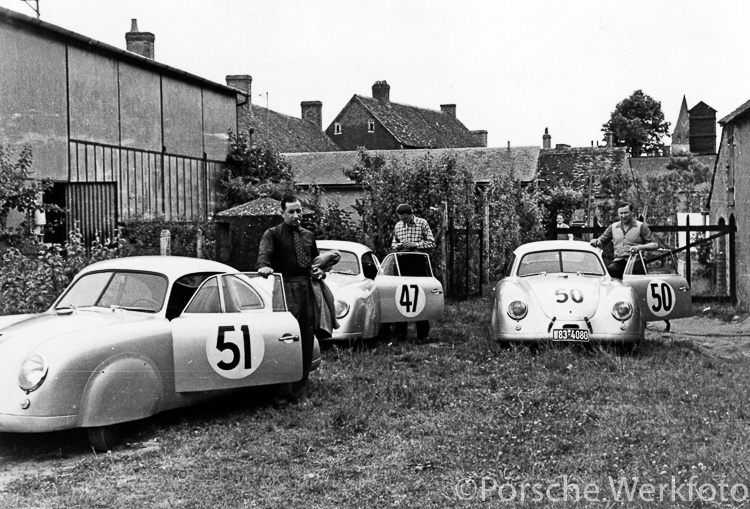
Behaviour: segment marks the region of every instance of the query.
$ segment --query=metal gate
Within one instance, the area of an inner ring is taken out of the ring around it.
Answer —
[[[692,295],[693,302],[713,301],[737,303],[736,280],[736,252],[735,237],[737,229],[733,215],[728,224],[710,225],[690,225],[689,216],[685,225],[658,225],[649,227],[660,241],[675,254],[684,267],[684,275],[693,290]],[[588,239],[601,235],[605,231],[605,227],[572,227],[563,229],[553,228],[554,239],[558,233],[572,233],[574,237]],[[665,242],[662,237],[680,233],[685,233],[686,245],[672,248],[669,241]],[[699,263],[698,250],[708,248],[712,249],[710,261]]]

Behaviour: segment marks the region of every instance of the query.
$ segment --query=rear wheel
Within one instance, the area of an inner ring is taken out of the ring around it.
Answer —
[[[111,450],[117,441],[117,434],[114,426],[110,425],[111,426],[100,426],[87,428],[88,439],[91,447],[95,452],[105,453]]]

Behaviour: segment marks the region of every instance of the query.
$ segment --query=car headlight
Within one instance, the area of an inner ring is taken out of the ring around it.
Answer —
[[[510,317],[515,320],[520,320],[524,318],[528,312],[528,308],[526,304],[521,301],[518,300],[511,302],[508,306],[507,312]]]
[[[612,314],[617,320],[624,321],[628,319],[632,316],[633,312],[633,306],[629,302],[623,301],[619,301],[613,305]]]
[[[31,392],[39,388],[46,378],[48,370],[47,361],[40,355],[34,354],[24,359],[21,365],[18,380],[19,385],[21,389],[27,392]]]
[[[345,302],[340,300],[335,300],[335,308],[336,318],[338,319],[342,318],[347,315],[350,309],[349,304]]]

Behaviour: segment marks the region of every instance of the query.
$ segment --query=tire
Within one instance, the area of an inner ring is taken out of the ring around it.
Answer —
[[[100,426],[87,428],[88,439],[91,447],[95,452],[101,453],[105,453],[113,449],[117,442],[117,434],[114,426]]]

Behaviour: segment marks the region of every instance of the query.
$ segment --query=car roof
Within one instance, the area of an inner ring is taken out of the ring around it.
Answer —
[[[356,242],[336,240],[320,240],[316,241],[318,248],[327,249],[334,249],[352,252],[359,256],[367,252],[371,252],[371,249],[364,245]]]
[[[119,269],[124,270],[137,270],[161,273],[167,276],[170,280],[174,280],[186,274],[200,272],[233,273],[237,270],[223,263],[210,260],[178,256],[135,256],[118,258],[97,262],[84,268],[78,275],[94,271]]]
[[[522,256],[532,252],[556,250],[564,249],[569,250],[574,250],[591,252],[596,254],[600,253],[598,249],[591,246],[587,241],[555,240],[548,240],[546,241],[539,241],[527,243],[520,246],[514,251],[516,256]]]

